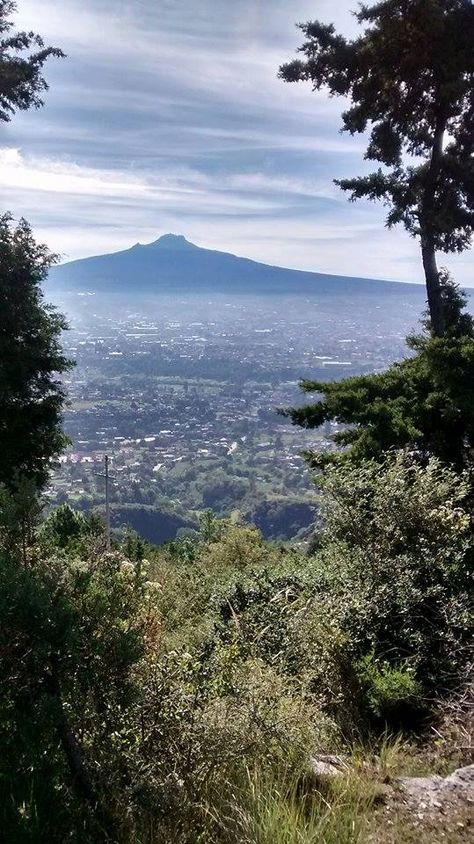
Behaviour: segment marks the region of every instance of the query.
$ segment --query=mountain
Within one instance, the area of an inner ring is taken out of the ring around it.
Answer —
[[[269,294],[315,293],[344,295],[358,292],[386,294],[392,293],[422,296],[423,287],[416,285],[339,276],[297,270],[268,265],[227,253],[201,248],[188,241],[183,235],[166,234],[150,244],[137,244],[124,251],[77,260],[55,267],[50,272],[49,280],[62,290],[117,293],[206,292]]]

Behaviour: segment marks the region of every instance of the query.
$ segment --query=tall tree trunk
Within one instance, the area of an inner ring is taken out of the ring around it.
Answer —
[[[423,264],[432,331],[435,336],[443,336],[445,329],[445,323],[438,269],[436,261],[435,240],[435,203],[437,183],[443,151],[443,140],[446,123],[444,117],[439,116],[437,120],[434,135],[431,157],[427,175],[421,207],[420,219],[422,260]]]
[[[421,242],[422,259],[425,277],[428,304],[432,331],[435,336],[443,336],[445,328],[445,321],[441,296],[441,291],[439,279],[439,273],[436,260],[435,250],[432,238],[428,235],[422,235]]]

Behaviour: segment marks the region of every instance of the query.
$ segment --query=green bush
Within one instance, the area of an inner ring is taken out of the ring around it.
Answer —
[[[315,703],[331,717],[349,724],[357,721],[356,707],[359,701],[359,679],[355,664],[351,662],[348,638],[337,625],[315,589],[311,568],[302,569],[303,559],[291,554],[285,564],[298,570],[273,576],[267,571],[250,575],[245,581],[241,579],[227,592],[219,596],[219,621],[216,625],[216,633],[223,642],[236,642],[242,654],[257,658],[292,681],[297,692]]]
[[[34,840],[41,832],[41,840],[70,840],[71,831],[77,832],[77,840],[88,840],[86,835],[104,836],[113,829],[117,791],[130,744],[134,743],[129,717],[138,692],[134,669],[144,657],[149,619],[146,581],[133,565],[114,553],[101,559],[79,560],[59,554],[43,560],[33,548],[25,566],[3,552],[0,556],[0,682],[1,686],[0,723],[3,750],[0,761],[1,806],[1,827],[9,841]]]
[[[324,484],[325,527],[317,560],[319,588],[337,625],[349,637],[353,658],[357,660],[372,654],[376,665],[385,667],[385,684],[388,691],[390,672],[395,672],[392,679],[402,686],[400,666],[409,665],[418,695],[420,710],[430,706],[434,698],[455,687],[461,679],[467,663],[472,635],[471,591],[473,552],[468,478],[458,475],[433,458],[423,466],[399,452],[380,466],[373,461],[356,468],[345,466],[332,469],[327,473]]]
[[[90,543],[94,538],[102,540],[102,546],[105,547],[105,540],[104,523],[98,514],[94,513],[86,514],[74,509],[68,504],[62,504],[56,508],[42,524],[39,533],[39,539],[47,548],[54,549],[58,548],[75,552],[80,555],[88,552]]]
[[[231,588],[239,577],[254,570],[276,566],[280,555],[265,543],[257,530],[249,527],[231,525],[223,521],[211,519],[208,513],[202,518],[200,535],[195,539],[188,537],[174,541],[150,554],[149,563],[149,575],[157,584],[157,606],[162,618],[163,634],[168,646],[172,647],[199,642],[210,635],[217,616],[216,597]]]
[[[385,723],[389,722],[392,726],[398,723],[406,723],[410,717],[414,715],[419,707],[422,695],[422,688],[420,683],[416,681],[413,670],[409,665],[391,666],[387,663],[378,664],[374,661],[373,654],[368,654],[361,660],[360,669],[361,677],[366,686],[367,699],[370,709],[374,715]]]
[[[1,821],[9,840],[94,840],[232,843],[232,829],[266,842],[280,825],[284,841],[297,834],[304,840],[306,811],[312,813],[308,829],[344,837],[355,816],[342,814],[332,828],[320,802],[300,803],[298,784],[308,756],[319,748],[337,751],[343,739],[373,727],[413,726],[445,689],[455,688],[465,670],[471,634],[469,584],[472,543],[467,482],[433,460],[422,466],[400,454],[384,463],[337,467],[327,472],[324,493],[325,522],[314,557],[269,546],[255,529],[217,521],[206,513],[199,533],[155,550],[132,535],[125,536],[121,550],[103,554],[103,534],[82,515],[62,507],[35,532],[37,511],[26,491],[0,509],[0,606],[0,682],[6,691],[0,703],[0,734],[5,752],[0,761]],[[15,553],[15,513],[24,513],[19,553]],[[71,739],[83,766],[85,785],[71,760]]]
[[[157,663],[147,677],[138,710],[141,738],[133,791],[129,795],[129,804],[137,828],[158,826],[164,840],[171,840],[177,829],[186,841],[192,841],[191,832],[206,826],[209,819],[203,816],[203,805],[212,792],[216,801],[225,781],[240,779],[249,766],[283,766],[294,771],[300,770],[309,748],[314,746],[319,734],[326,736],[330,726],[326,719],[294,694],[290,685],[277,673],[255,660],[243,661],[236,647],[203,648],[193,654],[185,651],[166,653]]]
[[[431,711],[435,699],[460,683],[468,660],[472,631],[470,589],[473,554],[468,480],[431,459],[424,466],[401,453],[392,455],[383,465],[371,461],[357,468],[345,464],[328,470],[324,481],[323,500],[325,521],[317,553],[309,560],[292,553],[279,560],[260,554],[260,571],[255,563],[218,594],[219,619],[216,630],[223,641],[237,640],[242,652],[254,655],[287,676],[297,677],[301,687],[340,723],[346,733],[362,727],[364,723],[385,721],[394,727],[413,726]],[[270,562],[274,571],[264,571]]]

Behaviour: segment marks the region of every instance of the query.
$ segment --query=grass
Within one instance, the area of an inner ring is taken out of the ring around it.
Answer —
[[[264,782],[258,775],[249,782],[250,803],[248,807],[240,808],[237,814],[241,834],[240,841],[258,844],[290,844],[294,842],[300,844],[347,844],[361,840],[366,801],[349,783],[338,789],[338,793],[325,796],[317,791],[301,796],[295,787],[286,788],[277,781]]]
[[[216,792],[215,783],[203,804],[203,820],[201,837],[192,839],[200,844],[382,844],[459,844],[468,840],[472,830],[469,807],[461,804],[451,805],[447,815],[421,815],[409,807],[398,790],[389,786],[400,776],[423,776],[433,772],[428,760],[419,749],[402,737],[387,735],[375,746],[356,746],[350,753],[348,773],[339,779],[318,778],[312,774],[259,768],[247,769],[240,779],[230,779],[220,784]],[[192,844],[186,837],[178,844]]]
[[[395,790],[384,791],[386,779],[404,772],[404,759],[412,771],[414,750],[402,738],[383,738],[378,755],[373,748],[356,748],[349,760],[348,774],[336,779],[319,778],[308,772],[301,773],[297,768],[279,769],[257,765],[251,768],[237,768],[221,779],[212,776],[200,802],[183,806],[184,811],[163,819],[163,825],[153,815],[147,819],[142,817],[143,826],[133,834],[133,839],[124,831],[123,843],[133,840],[137,844],[255,844],[463,844],[472,839],[472,820],[470,806],[452,803],[447,814],[424,815],[412,810]],[[92,840],[84,830],[84,841]]]
[[[205,830],[197,840],[202,844],[362,844],[370,811],[376,797],[376,788],[356,775],[349,775],[336,782],[320,782],[313,776],[257,768],[246,770],[241,779],[236,782],[229,780],[221,785],[220,794],[209,794],[203,808]]]
[[[432,762],[416,745],[401,734],[393,734],[387,732],[372,742],[366,739],[364,743],[359,745],[355,744],[351,751],[351,757],[354,767],[372,779],[381,783],[388,783],[400,776],[427,776],[433,773]]]

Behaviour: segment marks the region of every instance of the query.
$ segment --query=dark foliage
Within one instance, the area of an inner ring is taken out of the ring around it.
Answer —
[[[11,0],[0,0],[0,121],[9,121],[16,110],[26,110],[32,107],[37,108],[43,106],[42,93],[48,90],[48,86],[42,74],[42,69],[49,57],[64,57],[63,52],[59,48],[45,47],[42,37],[32,32],[13,32],[13,23],[9,18],[16,10],[16,3]]]
[[[55,258],[44,245],[37,244],[26,221],[22,220],[15,226],[10,215],[0,216],[0,439],[2,446],[2,458],[0,466],[0,482],[11,488],[16,485],[20,475],[26,475],[41,487],[48,477],[49,461],[62,451],[66,440],[61,428],[61,411],[66,397],[59,376],[71,367],[72,363],[65,358],[60,347],[60,334],[67,326],[63,317],[53,308],[45,304],[40,286]]]
[[[342,453],[308,454],[312,466],[322,466],[329,462],[347,459],[357,461],[367,458],[383,459],[385,451],[394,448],[414,449],[421,454],[431,453],[459,468],[471,464],[474,445],[474,335],[472,318],[463,309],[467,299],[443,272],[441,289],[446,321],[446,334],[442,337],[431,337],[429,333],[409,338],[408,342],[415,354],[381,373],[353,377],[334,382],[302,381],[301,386],[305,392],[324,394],[313,404],[285,412],[295,424],[314,429],[329,419],[346,426],[334,436],[335,443],[346,448]]]
[[[348,97],[351,105],[342,115],[343,129],[353,134],[371,130],[365,158],[384,165],[370,175],[337,182],[355,198],[381,199],[389,208],[387,226],[402,223],[408,232],[420,240],[433,332],[440,336],[445,328],[435,253],[461,251],[469,246],[474,224],[474,174],[473,163],[474,141],[474,7],[471,0],[385,0],[370,6],[362,5],[356,17],[366,28],[360,36],[350,41],[337,34],[333,26],[316,21],[300,25],[306,39],[300,50],[305,58],[282,66],[280,76],[287,81],[311,81],[315,90],[325,87],[331,94]]]

